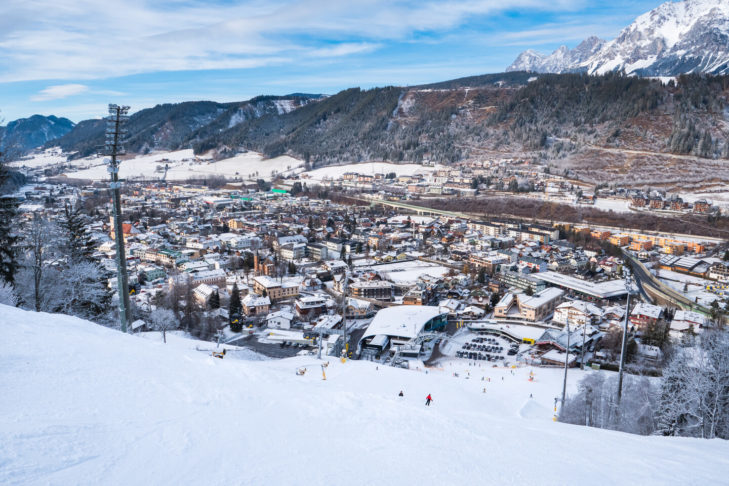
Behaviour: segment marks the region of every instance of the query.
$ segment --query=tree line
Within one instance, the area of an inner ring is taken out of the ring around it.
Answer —
[[[591,372],[580,381],[577,393],[569,397],[560,413],[559,419],[563,422],[645,435],[654,435],[729,439],[729,337],[724,330],[706,331],[693,342],[687,342],[684,346],[674,349],[673,354],[664,370],[662,380],[626,375],[621,401],[617,399],[617,375],[608,376],[603,372]]]

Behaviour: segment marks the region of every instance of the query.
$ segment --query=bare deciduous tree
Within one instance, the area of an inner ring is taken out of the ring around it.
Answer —
[[[173,311],[168,309],[158,308],[151,312],[149,316],[150,326],[153,329],[161,332],[163,337],[163,342],[166,343],[166,332],[169,330],[175,329],[179,327],[179,323]]]

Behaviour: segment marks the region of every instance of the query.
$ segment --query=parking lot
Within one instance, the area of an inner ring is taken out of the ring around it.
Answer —
[[[477,361],[490,362],[501,365],[510,357],[514,357],[517,353],[519,349],[519,345],[498,336],[475,334],[469,331],[462,331],[453,336],[445,347],[441,349],[442,354],[454,358],[467,360],[472,362]]]

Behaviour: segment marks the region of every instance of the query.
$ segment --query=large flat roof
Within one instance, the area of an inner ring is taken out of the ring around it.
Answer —
[[[622,296],[627,294],[624,280],[618,279],[601,282],[594,282],[583,280],[556,272],[550,271],[530,274],[533,277],[554,285],[574,290],[577,292],[592,296],[597,298],[604,299]]]
[[[381,335],[393,336],[402,338],[413,339],[422,331],[428,321],[442,314],[437,306],[418,306],[404,305],[402,306],[395,306],[383,309],[378,312],[368,327],[363,336],[365,338],[372,336]]]

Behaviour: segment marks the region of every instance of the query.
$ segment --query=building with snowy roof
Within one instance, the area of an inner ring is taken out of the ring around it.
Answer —
[[[256,315],[267,314],[270,308],[271,302],[270,298],[267,296],[263,297],[252,293],[244,297],[241,302],[244,313],[249,316]]]
[[[300,297],[295,300],[295,308],[297,316],[301,319],[308,321],[315,319],[320,315],[327,312],[327,298],[324,296],[315,295],[313,296],[304,296]]]
[[[598,307],[591,303],[579,300],[565,302],[557,306],[554,313],[553,322],[565,325],[576,326],[581,326],[585,324],[593,324],[600,321],[602,314],[602,310]]]
[[[624,280],[618,279],[599,282],[595,282],[579,279],[574,277],[551,271],[546,271],[533,274],[531,276],[536,279],[541,280],[554,286],[580,294],[589,297],[599,299],[613,299],[625,296],[627,293]]]
[[[632,310],[629,317],[631,324],[641,329],[654,324],[663,317],[663,309],[659,306],[654,305],[642,302],[639,302]]]
[[[369,317],[374,314],[373,305],[368,301],[352,298],[347,298],[347,301],[345,311],[347,318],[364,318]]]
[[[553,288],[548,288],[531,296],[519,293],[507,293],[497,304],[494,309],[494,317],[502,319],[511,319],[529,321],[533,322],[543,320],[551,316],[564,293],[561,289]]]
[[[682,310],[677,310],[674,315],[673,319],[671,322],[671,330],[676,331],[684,332],[692,330],[697,331],[703,327],[707,327],[709,322],[707,318],[701,314],[692,311]]]
[[[214,294],[218,293],[219,289],[216,285],[201,284],[194,288],[193,293],[194,298],[202,305],[206,306]]]
[[[437,306],[393,306],[379,311],[365,331],[359,345],[364,349],[369,348],[382,352],[391,345],[404,345],[424,333],[443,330],[447,323],[447,312],[442,312]]]
[[[268,328],[277,329],[290,329],[292,321],[294,320],[294,315],[292,312],[285,310],[280,310],[280,311],[269,313],[266,317],[266,324]]]

